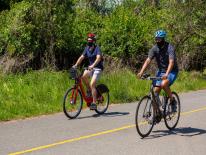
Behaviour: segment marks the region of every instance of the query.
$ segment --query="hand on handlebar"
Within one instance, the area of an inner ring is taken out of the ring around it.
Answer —
[[[142,73],[139,72],[137,75],[137,78],[141,78],[142,77]]]
[[[140,78],[143,79],[147,79],[152,77],[149,76],[151,75],[146,73],[144,74],[140,74]]]
[[[90,71],[94,69],[94,66],[92,65],[88,67],[89,72]]]
[[[77,67],[76,63],[75,65],[72,66],[72,68],[76,69]]]

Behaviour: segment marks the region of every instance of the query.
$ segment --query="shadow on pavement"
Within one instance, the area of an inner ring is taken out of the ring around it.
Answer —
[[[188,127],[185,127],[181,128],[177,128],[173,130],[161,130],[151,132],[156,134],[152,135],[151,135],[144,139],[150,139],[157,138],[170,135],[176,135],[188,137],[191,137],[204,134],[206,133],[206,130],[196,128]]]
[[[77,117],[77,119],[89,118],[93,117],[97,118],[98,117],[113,117],[122,116],[130,114],[129,112],[109,112],[105,113],[100,115],[101,114],[95,114],[88,116],[81,117]]]

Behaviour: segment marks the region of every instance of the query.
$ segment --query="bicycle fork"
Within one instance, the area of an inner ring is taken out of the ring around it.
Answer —
[[[158,100],[153,91],[152,92],[151,97],[152,95],[152,101],[154,113],[154,119],[155,123],[159,123],[163,117],[163,114],[160,109],[160,105],[159,104],[161,103],[158,103]]]
[[[70,97],[70,104],[75,104],[76,102],[77,97],[78,93],[78,87],[75,87],[72,92],[72,95]]]

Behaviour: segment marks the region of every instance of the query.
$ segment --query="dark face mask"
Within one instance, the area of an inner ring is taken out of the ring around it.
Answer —
[[[156,39],[156,43],[158,47],[163,47],[165,43],[164,39]]]
[[[160,41],[162,42],[157,42],[157,46],[159,47],[163,47],[164,43],[164,41]]]
[[[90,48],[91,46],[92,48],[93,44],[92,42],[88,42],[87,44]]]

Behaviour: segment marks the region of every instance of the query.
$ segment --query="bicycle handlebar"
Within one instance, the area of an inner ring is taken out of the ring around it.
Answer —
[[[84,70],[80,72],[78,70],[76,67],[71,67],[69,71],[71,79],[75,80],[76,79],[80,78],[83,74],[83,72],[85,70],[89,70],[89,68],[88,67],[84,67],[83,69]],[[93,69],[90,69],[91,72]]]
[[[78,77],[77,68],[73,67],[71,67],[69,71],[70,75],[70,78],[74,80],[75,79]]]
[[[143,74],[141,78],[141,79],[152,80],[152,81],[155,80],[162,80],[162,78],[160,77],[151,77],[150,74]]]

